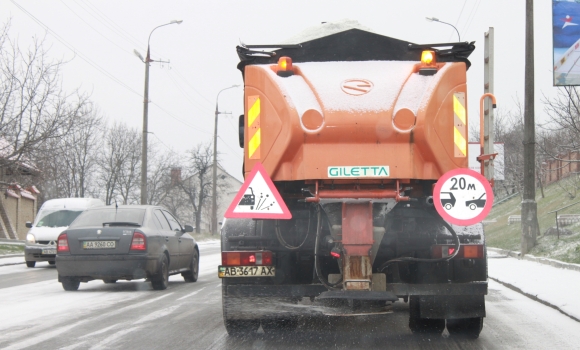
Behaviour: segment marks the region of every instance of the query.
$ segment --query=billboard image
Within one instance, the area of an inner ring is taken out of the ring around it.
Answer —
[[[553,50],[554,68],[553,72],[554,76],[554,86],[580,85],[580,2],[575,0],[553,0],[553,10],[552,14],[553,22]]]

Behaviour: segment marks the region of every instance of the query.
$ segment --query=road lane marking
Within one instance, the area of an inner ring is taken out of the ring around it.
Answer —
[[[175,293],[172,292],[140,303],[134,304],[115,310],[105,313],[93,318],[89,317],[70,325],[61,327],[26,339],[17,343],[10,345],[5,349],[20,349],[32,346],[53,338],[61,334],[86,323],[95,321],[115,315],[119,314],[131,309],[140,308],[144,305],[154,302],[167,297]],[[53,324],[52,327],[59,326]]]
[[[202,287],[202,288],[189,294],[177,299],[178,301],[183,299],[188,298],[197,294],[202,291],[206,287]]]

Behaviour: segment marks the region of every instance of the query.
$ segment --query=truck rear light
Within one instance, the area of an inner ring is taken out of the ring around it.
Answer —
[[[68,238],[66,232],[62,232],[58,237],[57,244],[57,252],[59,253],[64,252],[68,252],[70,251],[68,243]]]
[[[272,265],[272,252],[267,251],[257,252],[247,252],[245,251],[241,252],[222,252],[222,266],[268,266]]]
[[[146,249],[146,239],[145,235],[141,232],[137,231],[134,231],[134,232],[130,248],[130,250],[137,251],[145,251]]]
[[[288,77],[293,75],[294,73],[292,64],[292,60],[290,57],[284,56],[278,60],[277,71],[277,75],[281,77]]]
[[[330,255],[333,257],[337,259],[341,258],[341,253],[339,249],[335,247],[331,250]]]
[[[480,259],[484,258],[484,246],[476,244],[466,244],[460,246],[459,252],[455,258],[474,259]],[[432,245],[432,258],[445,258],[451,256],[455,252],[455,247],[451,245]]]

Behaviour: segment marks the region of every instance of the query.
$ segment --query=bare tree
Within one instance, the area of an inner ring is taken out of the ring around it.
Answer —
[[[126,133],[124,142],[120,143],[123,154],[123,162],[119,165],[118,174],[117,189],[123,200],[123,204],[129,204],[138,203],[138,199],[139,195],[138,190],[140,186],[140,179],[141,149],[141,142],[140,133],[135,129],[124,128]]]
[[[67,134],[60,138],[49,140],[43,144],[42,150],[36,153],[35,157],[37,166],[42,169],[45,190],[49,192],[50,198],[61,197],[85,197],[89,192],[94,193],[94,175],[96,171],[97,156],[102,144],[102,136],[103,118],[88,103],[86,109]]]
[[[200,144],[187,152],[186,160],[183,169],[183,180],[179,183],[179,187],[187,197],[188,203],[193,210],[195,221],[196,232],[200,234],[202,218],[208,200],[211,196],[212,181],[211,177],[213,161],[213,155],[211,143]],[[218,188],[218,197],[225,189],[227,185],[218,178],[217,186]]]
[[[166,200],[166,198],[171,195],[171,183],[170,174],[171,168],[176,166],[179,162],[179,160],[176,153],[172,150],[162,151],[160,147],[157,143],[152,142],[148,148],[149,169],[148,170],[148,183],[147,187],[148,191],[148,203],[156,205],[162,204],[166,206],[172,213],[181,218],[177,211],[170,208],[174,207],[167,204],[172,202],[179,207],[173,199]]]
[[[10,25],[9,23],[0,29],[0,166],[6,169],[19,167],[22,162],[32,162],[34,154],[48,142],[62,137],[68,134],[75,124],[87,110],[88,99],[77,91],[69,94],[62,91],[60,70],[64,62],[50,59],[44,43],[44,39],[33,38],[32,44],[26,49],[21,49],[16,40],[12,40],[8,37]]]
[[[131,129],[124,124],[115,123],[105,132],[103,149],[98,160],[100,171],[97,178],[97,183],[104,192],[105,204],[111,204],[119,196],[124,200],[129,198],[129,191],[139,184],[134,181],[122,177],[125,176],[139,176],[139,174],[130,174],[128,168],[137,151],[134,146],[135,139],[139,140],[139,134],[135,129]]]

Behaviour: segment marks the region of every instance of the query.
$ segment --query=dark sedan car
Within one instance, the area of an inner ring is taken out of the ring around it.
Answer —
[[[169,275],[181,273],[186,282],[194,282],[198,279],[199,263],[199,252],[196,242],[188,233],[194,231],[191,225],[182,226],[174,216],[162,207],[143,205],[126,205],[122,206],[104,206],[92,208],[83,213],[58,237],[56,263],[58,279],[66,291],[78,290],[79,283],[101,278],[106,283],[114,283],[119,279],[129,280],[147,278],[156,290],[167,289]]]

